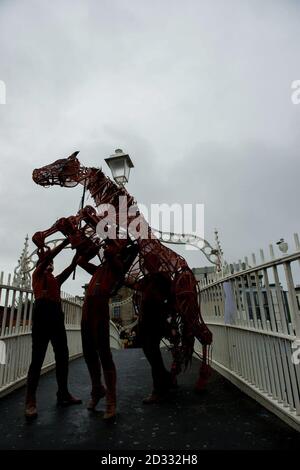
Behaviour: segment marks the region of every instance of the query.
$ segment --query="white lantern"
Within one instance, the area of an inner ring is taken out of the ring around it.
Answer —
[[[111,171],[113,177],[115,181],[118,185],[124,186],[128,182],[129,178],[130,169],[134,167],[129,155],[124,153],[122,149],[116,149],[114,154],[107,158],[105,160]]]
[[[280,251],[284,253],[287,253],[288,249],[288,243],[282,238],[276,243],[278,246]]]

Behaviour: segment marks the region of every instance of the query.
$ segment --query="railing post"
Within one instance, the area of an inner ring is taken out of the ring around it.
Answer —
[[[300,308],[298,302],[293,267],[300,262],[300,245],[297,237],[296,242],[297,252],[276,258],[272,246],[270,246],[271,260],[266,261],[262,250],[260,254],[261,263],[257,264],[257,259],[252,255],[252,267],[245,257],[245,268],[240,262],[238,268],[232,264],[232,270],[222,277],[200,285],[200,292],[203,302],[202,314],[206,323],[214,335],[212,366],[241,389],[300,431],[300,368],[292,360],[295,337],[300,339]],[[223,317],[211,314],[219,303],[219,298],[214,295],[220,286],[225,286],[226,291],[226,284],[230,284],[234,290],[235,296],[234,300],[237,310],[234,322],[231,316],[231,308],[226,307]]]
[[[290,262],[286,262],[285,264],[284,262],[284,267],[286,278],[288,289],[288,294],[290,306],[289,311],[290,309],[290,314],[293,327],[294,327],[295,333],[297,338],[300,338],[300,319],[299,312],[295,290],[293,279]]]

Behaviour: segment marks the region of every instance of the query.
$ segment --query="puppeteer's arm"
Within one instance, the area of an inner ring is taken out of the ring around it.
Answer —
[[[77,253],[76,253],[73,258],[69,266],[57,276],[56,275],[56,279],[58,283],[60,286],[67,280],[74,270],[75,269],[78,262],[79,257]]]
[[[36,269],[38,271],[43,272],[49,264],[62,250],[64,248],[69,244],[69,240],[65,238],[65,240],[54,248],[53,249],[49,249],[46,251],[41,255],[41,260]]]
[[[81,255],[78,259],[77,264],[87,272],[92,275],[95,273],[98,267],[98,266],[94,264],[87,261],[87,259],[82,256]]]

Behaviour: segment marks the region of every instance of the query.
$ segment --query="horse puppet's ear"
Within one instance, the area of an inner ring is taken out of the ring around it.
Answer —
[[[68,158],[68,160],[72,160],[76,159],[76,158],[79,153],[79,151],[74,152],[72,155],[71,154]]]

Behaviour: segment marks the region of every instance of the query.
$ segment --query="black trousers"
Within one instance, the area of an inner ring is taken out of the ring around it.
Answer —
[[[49,342],[50,341],[54,350],[56,365],[56,375],[59,395],[64,395],[68,393],[68,388],[67,384],[68,378],[68,371],[69,355],[66,332],[64,322],[64,316],[60,304],[46,299],[39,299],[35,301],[33,312],[32,335],[32,360],[29,368],[27,380],[27,400],[35,399],[36,392],[42,367]]]
[[[169,390],[172,384],[171,373],[166,368],[164,364],[160,348],[160,343],[162,338],[165,334],[166,328],[166,314],[163,302],[169,287],[165,286],[160,278],[153,276],[153,278],[148,280],[148,285],[143,291],[141,306],[141,315],[139,319],[138,332],[139,338],[145,355],[151,367],[154,391],[158,393],[163,393]]]
[[[115,367],[110,346],[110,330],[109,303],[109,298],[101,295],[86,296],[83,307],[83,315],[81,325],[81,329],[83,353],[90,375],[92,383],[92,394],[98,390],[101,386],[101,365],[104,372],[115,370]]]

